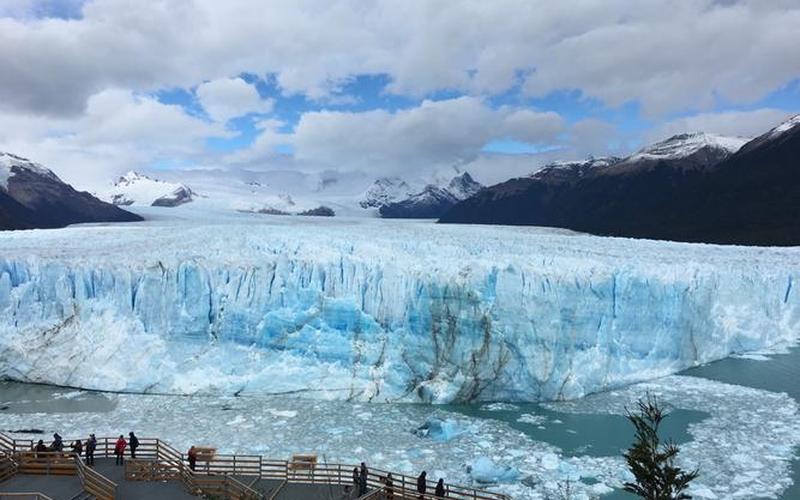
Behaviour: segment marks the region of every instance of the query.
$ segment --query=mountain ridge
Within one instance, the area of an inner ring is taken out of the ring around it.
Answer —
[[[793,200],[800,199],[800,175],[796,166],[800,151],[800,119],[795,117],[737,148],[734,141],[704,142],[697,147],[682,149],[680,155],[646,155],[640,151],[618,162],[582,176],[568,175],[558,183],[551,182],[554,174],[514,179],[489,187],[474,196],[455,205],[439,219],[443,223],[472,223],[551,226],[602,235],[727,244],[776,245],[800,245],[800,224],[791,220]],[[690,134],[667,139],[681,140]]]

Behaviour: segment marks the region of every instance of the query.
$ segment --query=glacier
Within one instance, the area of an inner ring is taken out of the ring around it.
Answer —
[[[800,249],[731,247],[598,237],[551,229],[444,225],[415,221],[275,217],[246,214],[205,214],[180,208],[139,210],[149,221],[122,225],[85,225],[56,230],[0,233],[0,377],[14,380],[111,391],[180,394],[299,394],[322,399],[413,402],[530,401],[569,399],[671,374],[691,366],[797,339],[800,299],[795,289]]]

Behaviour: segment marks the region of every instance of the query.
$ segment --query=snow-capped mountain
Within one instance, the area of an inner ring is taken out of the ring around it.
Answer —
[[[0,152],[0,189],[8,190],[9,179],[16,174],[24,172],[39,176],[43,178],[48,178],[55,181],[59,180],[57,176],[50,170],[40,164],[13,154],[4,152]]]
[[[679,159],[688,157],[704,149],[721,152],[725,154],[733,154],[749,141],[749,138],[724,136],[698,132],[675,135],[664,140],[645,147],[624,160],[628,162],[633,162],[641,160],[650,160],[654,161]]]
[[[530,175],[530,178],[551,182],[579,179],[595,172],[600,169],[612,166],[620,162],[622,158],[614,157],[590,157],[582,161],[562,161],[550,163]]]
[[[113,204],[123,206],[136,205],[172,207],[193,201],[196,195],[189,187],[183,184],[158,180],[134,171],[130,171],[118,179],[109,190],[100,196]]]
[[[572,182],[551,183],[552,173],[512,180],[493,186],[454,206],[441,218],[441,222],[478,223],[555,226],[597,234],[701,242],[767,245],[800,245],[800,222],[795,215],[797,202],[800,198],[800,173],[796,167],[800,151],[800,117],[794,117],[752,141],[701,134],[681,134],[647,147],[620,161],[602,168],[585,170],[583,176],[572,174],[565,177]]]
[[[52,171],[41,165],[19,156],[9,153],[0,152],[0,230],[7,229],[49,228],[62,227],[70,224],[86,222],[137,221],[140,217],[103,202],[86,192],[78,192],[58,178]]]
[[[765,144],[774,144],[776,145],[788,140],[800,133],[800,113],[791,117],[774,128],[751,141],[741,148],[741,153],[756,149]]]
[[[382,177],[375,180],[373,184],[365,191],[359,204],[363,208],[379,208],[385,205],[406,199],[414,194],[414,189],[404,180],[398,177]]]
[[[460,201],[466,199],[480,191],[484,187],[472,178],[467,171],[454,177],[444,185],[430,184],[426,185],[422,190],[403,199],[381,206],[379,210],[381,217],[388,218],[438,218],[451,207]]]

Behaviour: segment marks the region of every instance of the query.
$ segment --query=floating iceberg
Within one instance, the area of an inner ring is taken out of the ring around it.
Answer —
[[[468,472],[474,481],[480,483],[488,484],[513,482],[518,480],[520,474],[519,470],[513,467],[495,464],[492,460],[487,457],[479,457],[468,465]]]
[[[452,440],[467,431],[460,423],[453,419],[444,419],[436,417],[431,417],[421,426],[414,431],[415,434],[421,437],[432,439],[436,441],[445,442]]]
[[[538,228],[480,227],[383,220],[302,220],[242,215],[185,221],[190,212],[180,207],[167,212],[149,209],[150,222],[120,226],[78,226],[55,231],[9,232],[0,234],[0,376],[17,380],[114,391],[174,393],[266,394],[301,393],[311,397],[365,401],[530,401],[568,399],[673,373],[686,367],[794,339],[800,323],[800,298],[793,286],[800,264],[800,249],[740,248],[603,238]]]

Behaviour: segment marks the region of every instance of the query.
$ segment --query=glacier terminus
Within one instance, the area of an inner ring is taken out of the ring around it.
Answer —
[[[301,394],[313,398],[384,402],[535,401],[569,399],[674,373],[690,366],[795,340],[800,322],[800,300],[797,289],[800,249],[721,246],[596,237],[552,229],[438,225],[429,222],[277,217],[248,214],[201,214],[178,209],[142,208],[148,222],[119,225],[91,225],[0,234],[0,376],[15,380],[111,391],[182,394]]]

